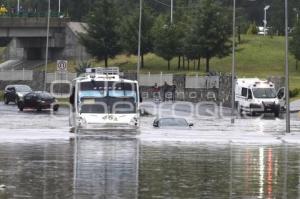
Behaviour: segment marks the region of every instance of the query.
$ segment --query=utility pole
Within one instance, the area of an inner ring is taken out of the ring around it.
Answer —
[[[18,0],[17,3],[17,12],[19,15],[20,9],[20,0]]]
[[[235,43],[236,37],[235,39],[236,27],[236,0],[233,0],[233,25],[232,30],[233,34],[232,39],[232,96],[231,103],[232,101],[231,108],[232,108],[231,113],[231,123],[234,124],[235,120],[235,86]]]
[[[171,24],[173,24],[173,11],[174,5],[173,2],[174,4],[173,0],[171,0]]]
[[[139,23],[139,27],[138,42],[138,55],[137,70],[137,80],[139,80],[139,76],[141,65],[141,42],[142,26],[142,9],[143,3],[142,1],[144,0],[140,0],[140,10]]]
[[[60,15],[61,9],[61,0],[59,0],[58,11],[59,16]]]
[[[44,82],[44,91],[46,91],[47,87],[47,75],[48,59],[49,43],[49,32],[50,22],[51,6],[50,8],[51,4],[51,0],[48,0],[48,10],[47,25],[47,30],[46,43],[46,47],[45,62]]]
[[[286,132],[289,133],[290,133],[290,112],[289,95],[289,70],[288,53],[289,48],[288,41],[288,4],[288,0],[285,0],[285,87],[286,105]]]

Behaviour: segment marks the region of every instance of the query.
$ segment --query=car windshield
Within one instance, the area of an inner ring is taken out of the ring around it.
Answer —
[[[273,88],[254,88],[253,91],[254,97],[257,98],[276,98],[276,90]]]
[[[29,92],[33,90],[28,86],[26,85],[16,85],[15,87],[17,92]]]
[[[179,118],[162,118],[164,119],[160,119],[159,122],[159,126],[162,127],[168,127],[172,126],[181,127],[187,127],[188,125],[187,121],[185,119]]]
[[[52,98],[51,94],[47,92],[42,92],[38,94],[40,95],[39,96],[42,98]]]

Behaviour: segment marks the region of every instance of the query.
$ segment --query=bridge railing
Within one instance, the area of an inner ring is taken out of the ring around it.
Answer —
[[[1,14],[0,17],[25,17],[23,18],[30,17],[46,17],[48,16],[48,12],[18,12],[20,13],[7,12],[9,13]],[[54,18],[59,18],[64,17],[64,13],[60,12],[58,12],[52,11],[51,13],[51,17]]]

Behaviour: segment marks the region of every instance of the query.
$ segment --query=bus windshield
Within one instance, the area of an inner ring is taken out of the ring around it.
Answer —
[[[276,92],[275,88],[253,88],[253,94],[255,98],[276,98]]]
[[[132,113],[136,113],[137,107],[138,98],[137,93],[137,85],[134,83],[114,82],[93,81],[89,82],[84,82],[80,83],[80,87],[78,95],[78,102],[79,108],[81,113],[102,113],[119,114]]]

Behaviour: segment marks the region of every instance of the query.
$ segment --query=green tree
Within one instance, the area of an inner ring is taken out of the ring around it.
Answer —
[[[199,8],[196,16],[191,28],[192,34],[189,35],[196,38],[190,40],[194,41],[194,46],[197,47],[198,54],[206,59],[206,72],[209,72],[210,68],[209,63],[210,65],[210,59],[214,57],[222,57],[227,56],[230,52],[231,48],[231,44],[230,37],[232,32],[231,29],[231,25],[229,17],[225,9],[218,4],[213,1],[215,0],[204,0]]]
[[[256,26],[255,22],[254,22],[250,24],[248,29],[247,32],[248,35],[256,35],[258,32],[257,26]]]
[[[171,59],[175,57],[177,53],[176,49],[178,49],[180,44],[179,40],[179,36],[177,28],[175,24],[170,24],[170,22],[168,18],[164,16],[160,15],[156,20],[152,30],[152,33],[154,37],[154,53],[166,60],[168,63],[168,70],[170,70],[170,63]]]
[[[121,26],[121,39],[124,50],[130,54],[134,54],[137,55],[138,51],[138,44],[139,22],[139,10],[136,10],[133,15],[130,15],[125,18]],[[154,19],[150,12],[144,8],[142,18],[141,51],[141,66],[143,69],[144,65],[144,55],[147,53],[152,51],[153,47],[153,42],[152,44],[153,39],[151,33],[151,29],[153,25]]]
[[[80,42],[87,48],[87,52],[94,56],[99,60],[104,60],[106,68],[108,65],[108,58],[114,58],[121,50],[121,48],[118,28],[119,26],[119,19],[118,12],[116,8],[114,3],[109,0],[99,0],[95,6],[95,8],[89,15],[87,21],[88,26],[85,28],[87,32],[86,34],[80,34]]]
[[[298,67],[298,62],[300,59],[300,23],[297,23],[296,28],[295,27],[294,31],[292,35],[292,38],[290,42],[290,51],[294,56],[296,60],[296,70]]]

